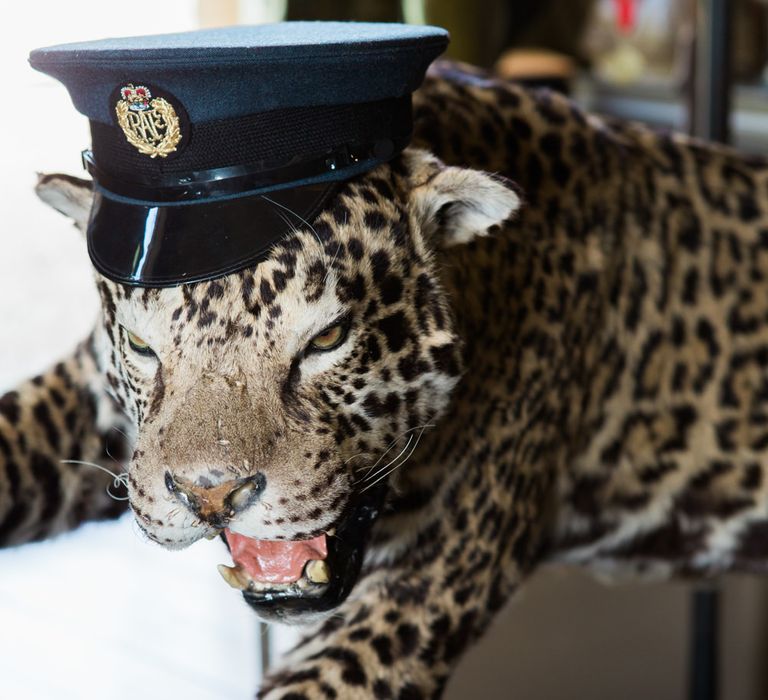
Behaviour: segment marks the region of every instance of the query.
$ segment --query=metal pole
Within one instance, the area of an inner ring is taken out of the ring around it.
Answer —
[[[731,108],[730,50],[731,44],[731,0],[695,0],[695,21],[694,54],[692,64],[693,77],[690,82],[689,109],[689,126],[691,134],[701,138],[727,143],[730,137],[729,121]]]
[[[719,623],[720,591],[715,587],[696,590],[691,594],[691,624],[689,682],[689,700],[716,700],[719,693],[719,670],[718,666],[719,644]]]
[[[260,621],[258,623],[259,645],[259,662],[260,676],[262,681],[267,674],[271,666],[272,659],[271,648],[271,631],[269,625]]]
[[[688,121],[691,134],[704,139],[727,143],[730,137],[731,89],[731,0],[695,0],[693,4],[695,15],[695,34],[691,67],[693,74],[689,82]],[[693,591],[691,598],[691,627],[689,667],[689,700],[717,700],[719,693],[719,628],[720,592],[716,584]]]

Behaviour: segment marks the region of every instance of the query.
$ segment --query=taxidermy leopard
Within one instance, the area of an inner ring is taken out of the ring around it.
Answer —
[[[111,517],[120,509],[104,493],[102,473],[76,461],[110,465],[123,439],[129,506],[148,539],[172,549],[224,533],[237,563],[222,574],[263,617],[310,624],[309,633],[258,691],[261,698],[438,698],[458,657],[482,632],[535,565],[552,559],[617,571],[704,576],[731,570],[763,571],[768,553],[768,163],[697,141],[586,115],[557,94],[525,90],[450,64],[437,64],[414,99],[416,133],[411,147],[392,162],[342,185],[333,202],[312,222],[276,245],[266,262],[220,279],[168,289],[136,289],[97,278],[103,313],[95,330],[70,358],[0,400],[0,543],[12,545],[53,535],[86,520]],[[62,176],[44,176],[37,187],[41,197],[85,227],[90,202],[89,183]],[[300,578],[270,583],[257,576],[276,562],[244,563],[248,551],[265,554],[267,541],[289,557]]]

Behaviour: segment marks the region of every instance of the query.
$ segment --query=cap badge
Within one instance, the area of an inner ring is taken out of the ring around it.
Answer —
[[[117,102],[115,108],[118,122],[128,142],[136,148],[140,153],[148,155],[152,158],[159,157],[164,158],[173,152],[181,139],[180,123],[174,107],[166,100],[160,97],[152,98],[150,90],[146,87],[127,84],[119,90],[121,98]]]

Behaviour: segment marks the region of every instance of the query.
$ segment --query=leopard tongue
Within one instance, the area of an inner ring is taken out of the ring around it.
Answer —
[[[256,581],[266,583],[290,583],[300,580],[307,560],[324,560],[327,556],[326,535],[321,535],[313,539],[300,541],[282,541],[260,540],[234,533],[226,528],[225,533],[234,563],[242,568]]]

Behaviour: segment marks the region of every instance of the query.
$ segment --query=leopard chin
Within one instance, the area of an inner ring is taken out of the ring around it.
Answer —
[[[220,535],[233,557],[235,566],[219,565],[219,572],[230,586],[241,591],[245,601],[263,620],[291,624],[303,624],[340,606],[348,596],[358,579],[372,528],[380,512],[386,492],[386,485],[381,485],[353,499],[338,521],[335,528],[311,540],[275,541],[258,540],[226,530]]]

